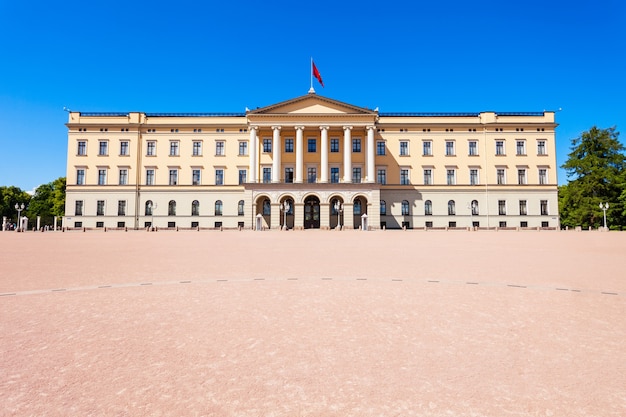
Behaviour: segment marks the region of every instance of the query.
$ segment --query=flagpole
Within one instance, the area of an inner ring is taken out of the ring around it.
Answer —
[[[313,89],[313,81],[312,83],[313,75],[313,60],[311,55],[310,60],[311,60],[310,67],[310,91],[314,90]]]

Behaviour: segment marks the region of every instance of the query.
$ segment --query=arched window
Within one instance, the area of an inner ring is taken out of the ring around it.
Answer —
[[[477,200],[473,200],[471,203],[471,211],[472,215],[479,215],[479,205]]]
[[[432,204],[431,200],[426,200],[424,204],[424,214],[427,215],[432,215]]]
[[[386,202],[383,200],[381,200],[380,203],[380,215],[384,215],[388,214],[385,212],[387,211],[386,206]]]
[[[176,203],[174,200],[170,200],[168,204],[168,215],[171,216],[175,216],[176,214]]]
[[[153,215],[153,210],[154,206],[152,201],[151,200],[147,200],[145,204],[145,215],[148,216]]]
[[[239,216],[243,216],[244,214],[244,200],[239,200],[238,205],[238,214]]]
[[[217,216],[221,216],[222,214],[223,205],[221,200],[217,200],[215,203],[215,215]]]
[[[265,199],[263,202],[263,206],[262,211],[263,211],[263,215],[271,215],[271,204],[269,199]]]
[[[194,200],[192,203],[192,207],[191,214],[193,216],[199,216],[199,202],[198,200]]]
[[[453,200],[449,200],[448,203],[448,215],[455,215],[455,201]]]
[[[406,200],[403,200],[402,203],[402,215],[410,215],[409,204],[410,203]]]
[[[361,215],[362,206],[361,205],[361,201],[360,199],[356,199],[354,202],[353,207],[353,214],[356,215]]]

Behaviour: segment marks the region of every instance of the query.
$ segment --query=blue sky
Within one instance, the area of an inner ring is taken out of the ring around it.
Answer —
[[[118,1],[0,1],[0,185],[15,185],[27,191],[65,175],[67,142],[65,106],[75,111],[241,112],[307,94],[310,81],[310,59],[311,55],[324,78],[325,88],[316,85],[317,94],[385,112],[539,111],[563,109],[557,113],[557,164],[565,162],[572,138],[594,125],[605,127],[616,126],[626,144],[626,6],[622,0],[497,2],[493,1],[305,1]],[[561,169],[558,183],[568,181]]]

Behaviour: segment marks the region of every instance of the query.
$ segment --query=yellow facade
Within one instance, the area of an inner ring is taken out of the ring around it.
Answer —
[[[64,227],[111,227],[254,228],[308,228],[348,228],[541,227],[558,228],[555,128],[554,112],[512,113],[385,113],[310,94],[245,113],[225,114],[70,113],[68,123],[67,198]]]

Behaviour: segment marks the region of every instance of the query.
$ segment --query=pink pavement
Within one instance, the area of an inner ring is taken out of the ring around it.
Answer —
[[[531,231],[375,231],[269,231],[89,232],[0,232],[0,415],[21,416],[626,416],[626,233]]]

